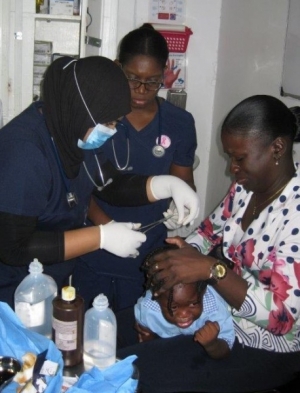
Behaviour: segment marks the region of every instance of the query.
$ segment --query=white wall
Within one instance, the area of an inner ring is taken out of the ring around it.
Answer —
[[[201,219],[213,209],[227,190],[230,180],[227,169],[227,162],[222,155],[219,136],[220,125],[230,109],[245,97],[255,94],[270,94],[282,99],[288,106],[300,105],[300,101],[280,96],[281,79],[289,0],[186,0],[186,25],[192,29],[193,34],[190,38],[187,54],[187,110],[193,114],[196,123],[198,142],[197,154],[200,158],[200,165],[195,171],[195,181],[202,204]],[[114,59],[117,52],[117,44],[126,33],[148,21],[148,0],[102,0],[101,4],[103,45],[102,54]],[[0,0],[0,73],[3,78],[8,72],[6,55],[7,51],[6,38],[8,34],[6,20],[10,17],[2,6],[3,2]],[[89,0],[90,4],[99,7],[100,0]],[[0,90],[8,92],[0,83]],[[296,152],[300,159],[300,147]]]
[[[190,38],[187,55],[188,66],[187,81],[187,108],[194,116],[196,123],[198,142],[197,154],[200,158],[200,165],[195,172],[195,180],[198,192],[202,202],[201,219],[212,210],[224,195],[230,183],[230,179],[227,168],[227,162],[222,153],[219,136],[220,126],[225,116],[232,107],[246,97],[255,94],[268,94],[278,97],[289,106],[300,105],[298,100],[280,97],[281,79],[289,0],[186,0],[186,25],[191,28],[194,34]],[[138,27],[148,19],[148,4],[143,0],[119,0],[118,24],[117,41],[131,29]],[[300,157],[299,149],[296,154]]]
[[[230,183],[230,177],[224,177],[224,173],[227,169],[227,162],[221,155],[221,147],[219,135],[220,125],[230,109],[243,99],[254,94],[269,94],[281,99],[289,106],[300,105],[299,101],[280,97],[280,92],[283,60],[288,11],[288,0],[222,0],[221,21],[219,36],[218,61],[212,128],[211,133],[212,137],[209,158],[209,178],[214,180],[208,182],[206,193],[206,203],[205,207],[206,213],[212,210]]]

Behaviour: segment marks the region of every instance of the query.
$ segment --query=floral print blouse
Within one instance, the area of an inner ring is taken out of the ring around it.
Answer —
[[[223,252],[226,257],[234,262],[234,270],[248,282],[248,291],[244,302],[240,310],[232,309],[235,331],[239,342],[247,346],[278,352],[287,352],[300,351],[300,193],[300,165],[295,163],[296,172],[279,197],[269,204],[250,225],[244,233],[241,224],[241,220],[252,195],[251,191],[247,192],[238,183],[233,183],[226,197],[210,216],[203,221],[198,228],[185,240],[207,255],[213,247],[223,241]]]

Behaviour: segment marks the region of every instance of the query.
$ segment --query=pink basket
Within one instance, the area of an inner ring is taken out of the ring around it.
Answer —
[[[187,49],[188,44],[190,35],[194,34],[193,33],[191,29],[187,27],[185,27],[185,31],[182,32],[178,31],[159,30],[159,32],[163,35],[167,42],[169,51],[171,52],[180,53],[185,53]]]

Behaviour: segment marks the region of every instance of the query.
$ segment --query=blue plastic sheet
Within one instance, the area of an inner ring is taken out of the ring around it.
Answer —
[[[95,367],[81,375],[79,379],[72,387],[68,389],[67,393],[97,393],[101,392],[110,393],[133,393],[137,391],[138,379],[133,379],[134,371],[133,361],[138,357],[134,355],[131,355],[102,371]]]
[[[0,302],[0,356],[11,356],[16,358],[21,362],[26,352],[31,352],[37,355],[47,349],[47,354],[46,359],[59,364],[59,368],[57,374],[54,376],[47,376],[46,379],[47,386],[46,393],[60,393],[62,384],[63,362],[61,353],[52,341],[41,335],[25,328],[22,323],[11,308],[6,303]],[[5,393],[15,393],[17,385],[14,381],[4,389]]]
[[[0,356],[12,356],[22,362],[22,358],[26,352],[31,352],[37,354],[47,350],[47,354],[46,359],[59,364],[59,368],[57,374],[51,377],[46,376],[47,387],[45,393],[61,393],[63,369],[63,361],[61,353],[52,341],[43,336],[28,329],[27,330],[14,312],[6,303],[0,302]],[[101,372],[96,366],[81,375],[79,379],[72,387],[67,390],[68,393],[136,393],[139,380],[133,375],[137,373],[133,362],[137,357],[132,355],[120,361]],[[4,389],[4,393],[15,393],[18,384],[13,382]]]

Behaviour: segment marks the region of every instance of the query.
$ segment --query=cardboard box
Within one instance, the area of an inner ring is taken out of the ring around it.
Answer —
[[[52,42],[44,41],[36,41],[38,40],[34,41],[34,53],[37,54],[46,54],[51,55],[52,53]]]
[[[72,0],[50,0],[50,6],[49,11],[50,9],[50,14],[57,15],[66,15],[73,16],[74,1]]]
[[[51,63],[51,54],[44,54],[34,53],[34,64],[37,65],[50,65]]]

